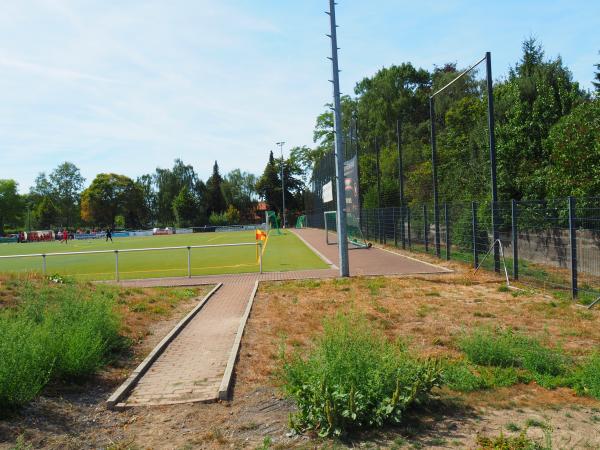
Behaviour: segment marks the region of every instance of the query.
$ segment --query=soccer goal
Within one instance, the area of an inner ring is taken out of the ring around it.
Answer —
[[[347,214],[347,235],[348,243],[356,248],[370,248],[371,244],[367,242],[361,230],[357,219],[351,214]],[[333,210],[324,212],[324,219],[326,242],[329,245],[333,245],[337,244],[337,211]]]
[[[272,229],[277,234],[282,234],[280,224],[280,220],[277,214],[273,211],[266,211],[265,213],[265,217],[266,229],[267,233],[271,231]]]

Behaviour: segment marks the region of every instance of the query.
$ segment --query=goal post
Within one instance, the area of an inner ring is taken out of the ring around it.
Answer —
[[[372,246],[366,240],[360,228],[358,220],[351,214],[347,214],[347,242],[355,248],[369,248]],[[337,236],[337,210],[324,211],[324,224],[325,236],[327,245],[335,245],[338,243]]]

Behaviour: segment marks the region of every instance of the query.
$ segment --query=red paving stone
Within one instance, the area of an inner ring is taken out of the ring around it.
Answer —
[[[264,281],[337,277],[340,271],[334,269],[314,270],[210,276],[186,278],[168,278],[125,281],[118,283],[123,286],[185,286],[223,283],[223,285],[171,343],[138,382],[124,402],[125,406],[144,406],[191,402],[216,401],[219,389],[240,322],[256,281]],[[447,272],[447,269],[376,248],[350,250],[351,275],[394,275]],[[304,229],[294,231],[311,246],[332,262],[338,264],[337,246],[326,244],[323,230]]]

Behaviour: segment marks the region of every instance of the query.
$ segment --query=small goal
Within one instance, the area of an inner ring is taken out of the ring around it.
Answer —
[[[356,248],[370,248],[371,244],[367,242],[360,228],[358,220],[352,214],[347,214],[347,239],[349,244]],[[324,212],[324,225],[326,241],[328,245],[337,245],[337,211],[333,210]]]

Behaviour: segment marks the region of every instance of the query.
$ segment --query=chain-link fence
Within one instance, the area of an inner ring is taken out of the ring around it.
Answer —
[[[586,304],[600,296],[600,198],[565,198],[542,200],[503,201],[496,204],[498,244],[494,245],[490,202],[463,202],[441,203],[437,215],[432,204],[366,209],[361,209],[360,226],[365,238],[369,241],[417,252],[423,252],[445,259],[460,261],[491,270],[504,271],[505,267],[511,279],[540,286],[578,298]],[[323,209],[307,211],[307,227],[324,228]]]

